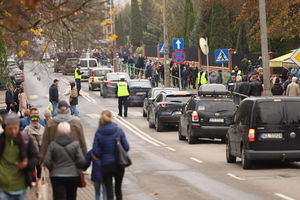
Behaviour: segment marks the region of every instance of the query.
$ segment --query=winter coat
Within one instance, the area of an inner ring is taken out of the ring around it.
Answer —
[[[55,139],[56,140],[51,142],[48,148],[44,161],[44,163],[49,170],[50,171],[50,175],[51,177],[60,176],[79,176],[78,168],[79,169],[83,169],[83,167],[85,160],[81,149],[78,141],[74,140],[71,136],[65,134],[61,134]]]
[[[91,180],[94,182],[101,182],[103,181],[102,174],[101,160],[100,159],[96,160],[93,160],[93,154],[91,149],[87,154],[85,162],[83,169],[86,170],[88,169],[92,162],[92,169]]]
[[[19,96],[19,110],[23,112],[24,112],[25,109],[27,109],[27,98],[25,93],[23,92],[24,93],[20,93]]]
[[[71,106],[76,105],[78,105],[78,93],[76,88],[75,87],[71,90],[70,90],[63,95],[68,96],[69,96],[69,102]]]
[[[51,103],[54,102],[58,103],[59,101],[59,94],[58,89],[56,85],[52,84],[49,89],[49,100]]]
[[[31,187],[34,179],[32,172],[35,167],[38,163],[39,161],[38,157],[38,153],[34,145],[32,140],[30,140],[30,138],[26,141],[28,142],[26,145],[25,139],[24,141],[23,137],[20,132],[14,140],[18,146],[19,148],[19,160],[22,161],[26,158],[28,158],[28,166],[25,168],[23,170],[25,177],[26,186]],[[1,157],[5,147],[6,136],[3,132],[0,136],[0,157]]]
[[[259,81],[250,81],[250,89],[249,96],[261,96],[261,94],[263,90],[262,83]]]
[[[287,88],[286,95],[290,97],[293,97],[300,96],[300,88],[298,84],[294,82],[293,82],[289,84]]]
[[[59,114],[47,122],[47,125],[44,132],[41,146],[40,153],[41,160],[43,160],[45,156],[48,147],[51,142],[55,140],[58,136],[57,127],[60,122],[69,122],[69,123],[71,127],[71,131],[70,136],[74,139],[78,141],[79,141],[80,146],[84,155],[85,156],[87,152],[86,142],[84,137],[83,128],[78,118],[74,117],[69,114]]]
[[[275,83],[271,89],[272,94],[275,95],[282,95],[284,92],[284,90],[282,86],[280,85],[282,84]]]
[[[14,104],[15,103],[12,91],[9,89],[7,89],[6,92],[5,99],[5,103],[8,104]]]
[[[116,134],[119,134],[121,143],[125,151],[129,151],[129,145],[126,138],[124,131],[120,128],[115,123],[111,123],[99,127],[97,131],[94,139],[92,151],[95,156],[100,159],[101,159],[102,165],[112,164],[116,163],[115,151],[116,147]]]
[[[209,77],[209,81],[211,84],[215,84],[218,83],[218,75],[210,75]]]
[[[42,140],[42,138],[44,131],[45,128],[40,124],[39,124],[37,129],[32,125],[31,124],[27,126],[26,127],[23,132],[28,134],[33,142],[35,147],[39,153],[39,151],[41,146]]]

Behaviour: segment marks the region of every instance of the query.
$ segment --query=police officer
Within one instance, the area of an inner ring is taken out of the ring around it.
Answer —
[[[208,78],[207,73],[205,70],[204,72],[202,68],[200,68],[200,69],[197,76],[197,80],[198,88],[202,85],[207,84],[208,82]]]
[[[74,74],[76,85],[77,90],[78,94],[78,96],[81,96],[80,92],[81,88],[81,81],[83,72],[80,72],[80,64],[78,64],[76,69],[75,70]]]
[[[128,106],[128,102],[129,90],[128,84],[125,79],[125,76],[123,75],[120,76],[120,81],[117,85],[117,91],[118,103],[119,113],[118,115],[122,117],[122,106],[124,106],[124,117],[127,117]]]
[[[234,75],[235,77],[239,76],[237,75],[242,76],[242,71],[238,69],[240,68],[237,66],[235,66],[231,73],[231,75]]]

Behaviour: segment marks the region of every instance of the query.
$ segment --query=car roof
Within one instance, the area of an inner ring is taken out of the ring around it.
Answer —
[[[101,70],[111,70],[111,68],[107,68],[99,67],[95,67],[97,68],[92,68],[92,71]]]
[[[179,88],[168,88],[154,87],[156,88],[152,88],[152,90],[162,90],[175,91],[179,91]]]
[[[197,101],[208,101],[216,99],[221,99],[224,103],[224,101],[228,101],[233,102],[233,99],[232,98],[222,97],[217,96],[215,97],[202,97],[196,96],[194,99]]]
[[[149,80],[147,79],[131,79],[130,82],[149,82]]]
[[[273,96],[271,97],[249,97],[243,100],[243,101],[247,101],[251,100],[249,101],[262,102],[268,102],[278,100],[283,101],[287,102],[285,101],[299,101],[300,103],[300,98],[298,97],[293,97],[277,96]]]
[[[166,94],[168,95],[166,96],[173,95],[183,95],[188,94],[193,95],[193,93],[186,91],[170,91],[169,93],[169,90]],[[165,92],[160,92],[163,93]]]

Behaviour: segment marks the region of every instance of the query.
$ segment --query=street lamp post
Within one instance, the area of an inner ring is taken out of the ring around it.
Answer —
[[[270,79],[269,57],[268,52],[268,44],[267,31],[266,12],[266,5],[265,0],[259,0],[259,7],[260,25],[261,45],[262,57],[263,65],[263,69],[264,77],[263,75],[264,87],[264,95],[267,96],[271,96]]]
[[[166,8],[166,0],[163,0],[163,26],[164,32],[163,30],[164,36],[164,86],[166,87],[170,87],[170,72],[169,67],[167,61],[169,56],[168,47],[168,34],[167,25]]]

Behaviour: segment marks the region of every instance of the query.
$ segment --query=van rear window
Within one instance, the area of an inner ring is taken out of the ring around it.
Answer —
[[[227,114],[234,114],[236,108],[234,103],[231,101],[216,101],[213,100],[209,101],[201,101],[197,103],[196,109],[201,112],[218,113]]]
[[[256,123],[259,124],[267,125],[268,124],[282,124],[284,119],[284,103],[282,102],[276,102],[278,103],[270,102],[260,102],[256,107]]]
[[[286,109],[287,109],[286,113],[287,113],[288,124],[298,124],[296,125],[300,124],[300,109],[299,111],[300,106],[300,102],[287,102],[286,105]]]

